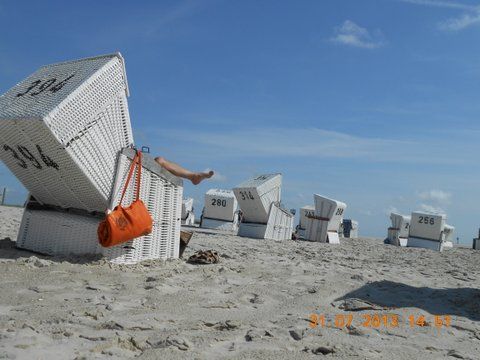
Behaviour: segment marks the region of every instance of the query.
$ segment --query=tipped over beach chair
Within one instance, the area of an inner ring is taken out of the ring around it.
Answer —
[[[300,240],[305,238],[305,234],[307,219],[308,216],[313,216],[315,207],[312,205],[307,205],[300,208],[299,221],[299,223],[296,228],[296,232],[297,236]]]
[[[397,213],[391,213],[390,217],[392,226],[388,228],[388,233],[387,237],[390,244],[398,246],[406,247],[408,240],[411,217],[406,215],[402,215]]]
[[[239,223],[238,204],[237,200],[232,190],[210,189],[205,195],[205,202],[201,220],[200,227],[209,229],[213,229],[233,231],[237,231]]]
[[[265,174],[246,181],[237,186],[233,191],[243,214],[238,233],[239,236],[261,239],[282,240],[291,239],[292,235],[294,216],[287,210],[280,206],[282,174]]]
[[[193,206],[194,199],[192,198],[184,198],[182,201],[182,210],[181,221],[182,225],[193,226],[195,223],[195,218]]]
[[[100,248],[97,238],[97,227],[107,208],[118,203],[128,168],[134,154],[132,133],[127,103],[128,87],[123,56],[118,53],[43,66],[0,97],[0,158],[30,192],[17,240],[17,247],[52,255],[91,254],[103,254],[111,261],[121,263],[133,263],[146,259],[178,257],[178,249],[183,182],[165,171],[146,153],[144,158],[140,199],[144,201],[154,220],[153,230],[151,234],[111,248]],[[125,199],[126,205],[132,198],[134,189],[130,189]]]
[[[355,239],[353,238],[358,238],[358,221],[353,220],[349,219],[343,219],[341,229],[342,227],[342,231],[339,233],[345,238],[350,238]]]
[[[446,225],[446,215],[442,214],[432,214],[420,212],[412,212],[408,241],[408,247],[418,247],[441,251],[445,248],[445,242],[453,236],[453,227]]]
[[[314,199],[315,207],[314,214],[307,216],[306,223],[305,239],[310,241],[323,242],[327,242],[333,244],[338,244],[340,243],[338,231],[342,222],[344,212],[347,206],[345,203],[316,194],[314,194]]]

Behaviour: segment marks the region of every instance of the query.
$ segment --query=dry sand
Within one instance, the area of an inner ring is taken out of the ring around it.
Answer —
[[[198,249],[216,249],[222,257],[221,263],[212,265],[190,265],[183,260],[147,262],[133,266],[113,266],[101,260],[49,258],[14,248],[14,242],[9,239],[0,240],[0,358],[35,359],[93,359],[116,358],[162,359],[177,358],[219,359],[224,358],[247,359],[339,358],[344,359],[432,359],[447,358],[480,359],[480,252],[462,248],[448,249],[442,253],[421,249],[397,248],[373,239],[343,240],[340,246],[294,241],[276,242],[248,239],[222,233],[198,230],[184,256],[188,256]],[[21,215],[21,209],[0,207],[0,238],[15,238]],[[398,314],[399,326],[363,326],[363,315]],[[350,327],[335,328],[330,322],[337,315],[353,317]],[[436,329],[433,316],[451,315],[451,326]],[[326,324],[312,329],[309,317],[312,313],[325,314]],[[407,325],[409,315],[426,317],[427,327]]]

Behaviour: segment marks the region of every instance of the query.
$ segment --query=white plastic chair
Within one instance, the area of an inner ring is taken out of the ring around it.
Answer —
[[[388,228],[388,239],[390,244],[403,247],[407,246],[411,216],[402,215],[397,213],[391,213],[390,217],[392,226]]]
[[[408,247],[417,247],[426,248],[439,251],[442,251],[445,246],[445,237],[444,233],[446,224],[446,216],[442,214],[432,214],[420,212],[412,212],[408,241]]]
[[[293,223],[294,217],[291,213],[280,206],[281,185],[282,179],[281,174],[268,174],[258,176],[243,183],[234,188],[233,191],[243,214],[243,220],[240,224],[238,234],[240,236],[262,239],[282,240],[291,239],[293,228]]]
[[[238,231],[238,202],[232,190],[214,189],[209,189],[205,195],[205,202],[201,220],[200,227],[209,229],[213,229],[233,231]]]
[[[327,242],[333,244],[338,244],[340,243],[338,231],[343,218],[344,212],[347,206],[345,203],[316,194],[314,195],[315,209],[314,216],[308,216],[305,235],[306,240],[320,242]]]

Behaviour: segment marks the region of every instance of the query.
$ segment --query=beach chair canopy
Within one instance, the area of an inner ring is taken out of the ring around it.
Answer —
[[[205,218],[229,221],[233,221],[234,219],[236,209],[237,211],[238,204],[237,200],[232,190],[214,189],[209,189],[205,195],[205,200],[204,211],[203,215]]]
[[[282,175],[278,173],[274,174],[267,174],[258,176],[242,183],[233,189],[234,194],[243,213],[244,222],[259,223],[267,223],[272,203],[279,202],[281,197],[281,191]]]
[[[43,66],[0,97],[0,158],[29,191],[38,202],[65,208],[75,208],[90,211],[104,211],[108,205],[113,185],[117,155],[121,149],[132,144],[133,140],[127,104],[128,87],[123,58],[118,54],[113,54]]]

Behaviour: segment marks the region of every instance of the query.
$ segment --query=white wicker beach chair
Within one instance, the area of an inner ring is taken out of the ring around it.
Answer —
[[[417,247],[426,248],[439,251],[442,251],[445,246],[446,236],[445,238],[446,215],[440,214],[433,214],[418,212],[412,212],[408,241],[407,247]],[[449,233],[453,233],[451,225],[447,231]]]
[[[405,247],[407,244],[408,240],[411,217],[409,216],[403,215],[396,213],[391,213],[390,217],[392,226],[388,228],[388,242],[393,245]]]
[[[44,66],[8,91],[0,97],[0,158],[31,193],[39,203],[53,205],[63,208],[74,208],[89,211],[103,211],[107,207],[115,173],[116,158],[119,150],[132,144],[133,140],[127,103],[128,88],[123,58],[118,54],[114,54]]]
[[[103,216],[76,209],[63,209],[30,201],[26,207],[17,241],[17,247],[51,255],[92,254],[101,254],[113,263],[131,264],[150,259],[165,259],[178,258],[181,220],[181,203],[183,188],[182,180],[172,175],[156,163],[147,153],[143,157],[140,199],[144,202],[153,219],[153,230],[150,234],[110,248],[103,248],[98,244],[97,227]],[[133,149],[125,148],[118,157],[117,174],[110,207],[118,204],[131,161],[135,153]],[[131,185],[125,195],[123,205],[126,206],[132,202],[134,195],[134,189]]]
[[[141,196],[154,218],[154,232],[148,236],[136,239],[124,246],[105,249],[100,248],[97,239],[97,225],[111,201],[119,201],[118,189],[122,186],[130,156],[134,151],[127,148],[133,141],[127,103],[128,88],[123,58],[119,53],[44,66],[0,97],[0,158],[32,194],[26,207],[17,241],[18,247],[52,255],[59,255],[103,253],[110,260],[121,263],[133,263],[144,259],[178,257],[178,250],[182,187],[182,182],[165,171],[149,157],[145,156]],[[131,200],[127,195],[125,201]]]
[[[268,174],[255,177],[237,186],[233,191],[243,214],[243,218],[240,224],[238,234],[240,236],[262,239],[281,240],[291,239],[293,228],[293,224],[294,216],[287,210],[281,208],[280,204],[281,186],[282,178],[281,174]]]
[[[453,248],[453,236],[455,229],[456,228],[450,225],[446,224],[443,232],[444,238],[444,248]]]
[[[233,231],[238,231],[239,221],[237,207],[238,209],[238,202],[232,190],[214,189],[209,189],[205,195],[205,202],[201,220],[200,227],[209,229],[213,229]]]
[[[299,223],[296,228],[296,233],[299,239],[304,239],[305,237],[305,232],[307,224],[307,217],[310,216],[314,216],[314,212],[315,208],[313,205],[307,205],[300,208],[299,221]]]
[[[358,238],[358,221],[353,220],[349,219],[343,219],[342,224],[342,231],[339,233],[345,238],[351,238],[353,239]]]
[[[327,198],[316,193],[314,196],[315,206],[314,216],[307,216],[305,236],[305,239],[310,241],[325,242],[333,244],[338,244],[340,243],[338,231],[343,218],[344,212],[347,206],[345,203]]]
[[[182,225],[193,226],[195,223],[195,218],[193,206],[194,199],[192,198],[184,198],[182,201],[182,208],[181,221]]]

